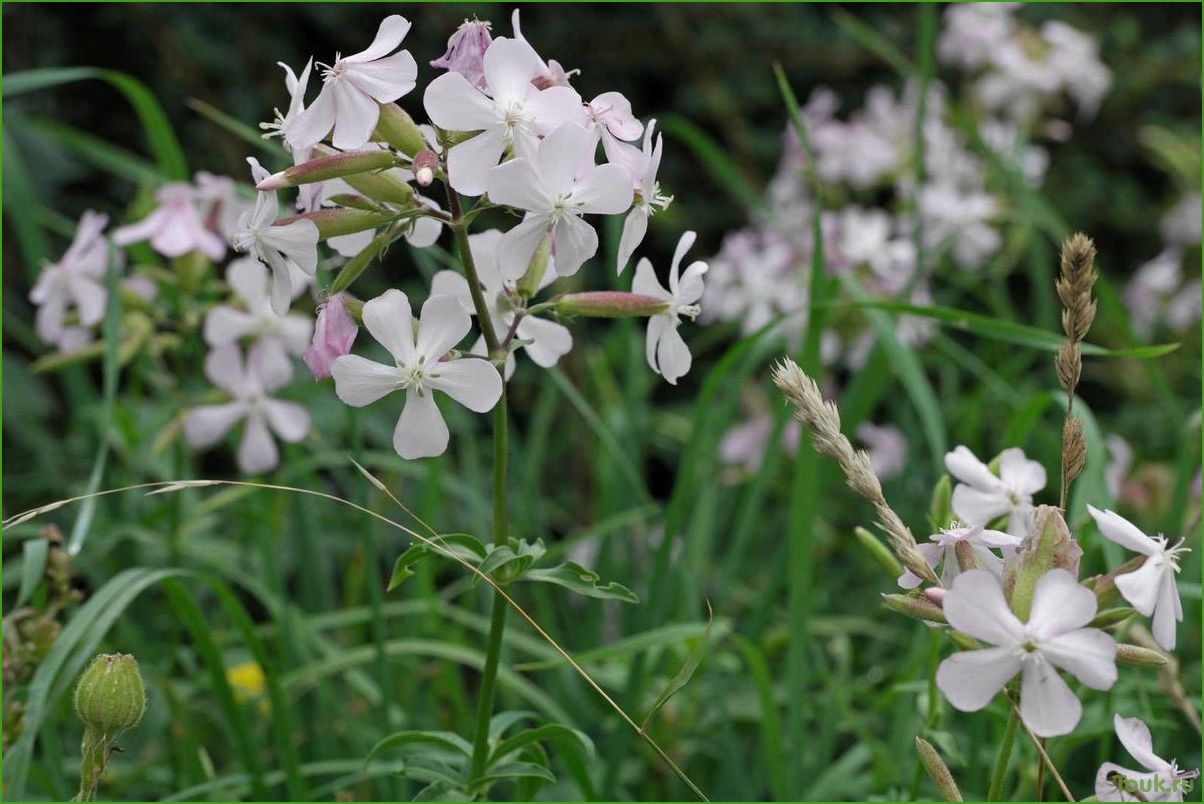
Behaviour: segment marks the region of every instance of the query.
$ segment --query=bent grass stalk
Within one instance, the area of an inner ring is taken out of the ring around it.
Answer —
[[[641,729],[639,725],[561,645],[512,597],[490,576],[442,544],[440,539],[429,538],[394,520],[359,504],[330,493],[286,485],[230,480],[197,479],[140,483],[59,500],[20,513],[0,522],[0,527],[12,527],[68,505],[100,497],[149,488],[148,494],[169,494],[192,488],[216,486],[238,487],[285,492],[315,497],[342,505],[367,515],[417,540],[440,555],[460,565],[493,589],[497,597],[515,611],[586,683],[625,724],[642,739],[665,764],[692,792],[700,801],[710,801],[703,792],[652,737]],[[397,501],[381,481],[356,464],[372,484]]]

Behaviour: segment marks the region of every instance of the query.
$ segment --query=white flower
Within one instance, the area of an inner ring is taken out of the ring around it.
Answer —
[[[585,122],[585,112],[579,94],[566,86],[554,86],[540,91],[531,83],[546,68],[529,44],[522,40],[499,38],[492,42],[484,56],[484,74],[488,87],[487,94],[478,89],[459,72],[450,72],[438,77],[429,84],[424,95],[424,106],[432,123],[446,130],[480,133],[451,147],[447,157],[449,180],[455,191],[471,196],[482,195],[489,186],[491,168],[497,165],[509,146],[517,155],[524,155],[534,147],[536,139],[571,121]]]
[[[491,324],[500,338],[509,331],[515,317],[515,309],[508,291],[512,289],[514,283],[503,280],[498,265],[498,248],[504,233],[497,230],[489,230],[469,235],[470,249],[481,285]],[[524,313],[514,332],[515,339],[531,360],[541,367],[549,368],[572,349],[572,333],[564,325]],[[431,285],[431,295],[449,295],[455,297],[469,314],[476,314],[467,280],[458,272],[445,270],[434,274]],[[487,357],[483,335],[474,344],[469,353]],[[548,265],[540,289],[557,279],[553,265]],[[506,359],[505,374],[507,381],[513,375],[515,363],[513,351]]]
[[[293,284],[290,271],[295,268],[312,277],[316,271],[319,234],[317,227],[312,221],[302,219],[280,226],[273,225],[279,209],[275,191],[259,191],[254,208],[243,215],[239,223],[239,229],[231,239],[236,249],[250,254],[270,268],[272,277],[270,298],[272,309],[279,315],[287,314],[292,296]],[[253,180],[257,184],[269,175],[252,156],[248,160],[252,169]]]
[[[244,365],[241,349],[234,343],[212,349],[205,359],[205,375],[218,387],[233,397],[231,402],[194,407],[187,412],[184,422],[184,433],[190,445],[203,449],[215,445],[240,421],[246,422],[237,457],[240,470],[247,474],[269,471],[279,464],[279,452],[271,433],[287,442],[298,442],[304,438],[309,428],[311,418],[305,408],[299,404],[270,398],[269,394],[288,383],[293,369],[289,364],[279,365],[265,364],[262,359],[262,350],[253,346]]]
[[[654,142],[653,136],[656,120],[649,121],[644,133],[642,149],[618,141],[604,135],[603,142],[608,161],[624,167],[632,178],[635,195],[631,209],[626,218],[618,247],[617,270],[620,274],[646,235],[649,218],[657,212],[668,208],[674,198],[662,194],[657,178],[663,147],[663,135],[657,134]]]
[[[1139,772],[1111,763],[1104,763],[1098,770],[1095,783],[1096,798],[1100,801],[1115,802],[1126,801],[1181,802],[1186,791],[1182,781],[1198,777],[1197,771],[1181,772],[1174,761],[1165,760],[1153,753],[1151,733],[1146,724],[1137,718],[1125,718],[1115,713],[1113,722],[1115,731],[1126,751],[1144,768],[1146,772]],[[1121,775],[1129,783],[1121,782],[1119,787],[1113,776]]]
[[[962,523],[955,523],[951,526],[929,536],[929,542],[918,545],[919,550],[930,567],[934,568],[943,561],[941,585],[947,587],[961,574],[960,565],[955,549],[959,543],[966,543],[977,560],[996,578],[1002,580],[1004,567],[1003,560],[991,552],[992,548],[1014,548],[1020,544],[1021,538],[1007,533],[986,529],[982,526],[968,526]],[[921,584],[921,579],[907,570],[897,580],[901,588],[912,589]]]
[[[379,104],[393,102],[413,90],[417,74],[417,65],[411,54],[405,50],[388,55],[398,47],[410,29],[410,23],[399,15],[390,15],[381,22],[375,38],[368,48],[358,53],[344,58],[337,55],[333,66],[322,65],[324,85],[318,98],[290,124],[286,139],[291,149],[308,149],[324,138],[333,129],[332,145],[342,150],[354,150],[366,144],[376,126],[380,112]]]
[[[196,190],[185,182],[171,182],[160,187],[154,195],[159,206],[141,221],[113,230],[113,242],[120,246],[146,241],[160,254],[169,258],[175,258],[196,251],[215,261],[222,259],[227,251],[226,242],[206,226],[196,205]]]
[[[203,221],[223,238],[229,238],[236,229],[239,220],[244,213],[254,205],[249,200],[239,194],[235,181],[229,177],[212,174],[201,170],[194,175],[195,192],[194,197]]]
[[[662,299],[668,303],[666,311],[649,317],[646,341],[646,356],[650,367],[672,385],[689,371],[692,360],[688,349],[678,330],[681,315],[694,320],[701,311],[698,302],[704,291],[703,276],[709,268],[704,261],[695,261],[679,276],[680,265],[686,252],[693,244],[696,236],[693,231],[685,231],[682,236],[675,251],[671,265],[668,291],[661,286],[648,259],[643,257],[637,265],[632,289],[634,293]]]
[[[1132,467],[1134,454],[1133,449],[1124,438],[1116,434],[1109,434],[1106,439],[1109,456],[1109,461],[1105,473],[1106,484],[1109,495],[1113,498],[1119,498],[1122,492],[1124,484]]]
[[[1046,473],[1040,463],[1026,459],[1022,450],[1015,448],[1004,449],[999,458],[999,477],[994,474],[964,446],[959,446],[945,456],[945,467],[959,483],[953,490],[952,507],[955,514],[971,526],[985,525],[999,517],[1008,516],[1007,533],[1021,537],[1027,536],[1033,510],[1032,497],[1046,486]]]
[[[431,296],[423,306],[416,338],[408,298],[401,291],[391,289],[364,304],[362,318],[367,331],[390,352],[394,365],[383,365],[356,355],[345,355],[336,359],[331,369],[338,397],[349,406],[364,407],[397,390],[406,390],[406,400],[394,432],[393,445],[398,454],[407,459],[438,456],[445,451],[449,440],[448,430],[434,399],[434,391],[441,391],[475,412],[488,412],[497,402],[503,390],[501,376],[488,361],[477,358],[442,359],[468,332],[471,326],[470,316],[455,298],[448,296]]]
[[[1181,539],[1172,546],[1165,536],[1150,537],[1124,518],[1110,510],[1101,511],[1089,505],[1088,510],[1095,521],[1102,535],[1121,546],[1148,557],[1138,570],[1117,576],[1115,582],[1118,589],[1127,601],[1144,616],[1152,616],[1152,632],[1159,645],[1169,651],[1176,647],[1176,622],[1183,620],[1183,612],[1175,577],[1180,570],[1179,562],[1185,553],[1190,552]]]
[[[259,345],[261,359],[269,372],[278,372],[280,363],[285,366],[284,371],[291,371],[290,355],[302,356],[309,346],[313,325],[312,318],[292,312],[280,317],[272,308],[269,298],[270,277],[266,268],[254,258],[240,258],[231,262],[227,270],[227,281],[234,293],[243,303],[244,310],[227,305],[216,305],[206,315],[203,331],[204,338],[211,347],[219,347],[234,343],[244,338],[254,338]]]
[[[1024,723],[1038,736],[1049,737],[1070,733],[1081,718],[1081,704],[1056,670],[1065,670],[1091,689],[1108,690],[1118,677],[1115,663],[1116,645],[1112,637],[1098,629],[1085,627],[1097,613],[1094,593],[1079,584],[1071,573],[1056,568],[1044,574],[1036,583],[1028,623],[1022,623],[1009,609],[998,580],[989,571],[973,570],[960,574],[944,598],[943,609],[950,626],[993,647],[958,652],[942,661],[935,677],[940,690],[954,707],[962,711],[980,711],[1016,674],[1022,674],[1019,710]]]
[[[556,86],[566,87],[570,86],[570,78],[581,71],[577,69],[565,70],[559,62],[553,59],[548,59],[538,75],[532,79],[533,84],[540,89]],[[513,34],[515,39],[529,45],[522,33],[520,25],[520,9],[514,8],[511,19]]]
[[[491,202],[528,211],[523,222],[506,232],[500,244],[499,268],[504,279],[518,279],[523,275],[544,237],[550,233],[557,273],[562,276],[572,275],[597,252],[598,240],[595,230],[580,217],[585,213],[620,214],[630,207],[633,195],[631,180],[625,169],[613,164],[595,165],[596,134],[576,124],[566,124],[552,132],[537,145],[530,156],[517,158],[496,167],[490,172],[488,189]]]
[[[303,154],[307,152],[308,148],[294,149],[288,138],[292,127],[304,110],[304,99],[312,67],[312,57],[307,62],[300,75],[296,76],[290,66],[282,62],[276,62],[285,71],[285,86],[290,98],[289,105],[286,112],[282,114],[279,109],[274,109],[275,119],[271,122],[260,122],[260,128],[266,132],[262,136],[266,139],[280,136],[285,149],[292,151],[296,150]]]
[[[620,92],[610,91],[601,94],[585,105],[589,122],[598,128],[604,140],[613,138],[624,141],[632,141],[638,139],[643,132],[643,126],[633,114],[630,102]]]
[[[48,263],[43,266],[29,297],[38,307],[35,320],[36,333],[44,342],[58,346],[61,351],[69,351],[91,339],[89,329],[103,320],[107,297],[106,289],[102,283],[109,256],[107,242],[101,233],[109,221],[106,215],[88,210],[82,214],[70,246],[57,263]],[[64,323],[70,307],[76,310],[79,327],[69,327]]]

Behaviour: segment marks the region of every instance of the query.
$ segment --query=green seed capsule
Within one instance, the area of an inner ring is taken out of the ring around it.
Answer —
[[[85,724],[100,734],[111,737],[137,725],[143,714],[146,704],[145,690],[136,659],[128,654],[101,654],[96,657],[81,676],[77,685],[74,698],[76,712]]]

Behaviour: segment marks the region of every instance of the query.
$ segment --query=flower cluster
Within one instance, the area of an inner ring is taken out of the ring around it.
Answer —
[[[1162,218],[1160,228],[1165,247],[1157,256],[1140,267],[1124,289],[1124,300],[1134,330],[1145,338],[1151,336],[1160,324],[1175,332],[1186,332],[1201,321],[1201,277],[1185,276],[1184,267],[1191,264],[1189,253],[1194,247],[1197,258],[1201,244],[1201,193],[1184,194]]]
[[[299,357],[316,380],[333,377],[335,395],[347,405],[364,406],[399,390],[406,396],[392,442],[403,458],[435,457],[446,449],[449,436],[434,394],[443,393],[477,413],[494,408],[521,352],[539,367],[552,367],[573,348],[568,319],[575,317],[646,317],[648,365],[672,384],[688,372],[692,361],[679,325],[700,315],[706,262],[682,263],[696,236],[684,232],[663,282],[647,257],[638,260],[630,291],[557,292],[551,287],[598,255],[599,240],[593,216],[618,215],[625,221],[613,267],[621,275],[644,239],[651,217],[672,202],[656,181],[664,145],[653,120],[641,122],[622,93],[607,90],[585,101],[571,83],[576,73],[540,56],[524,36],[515,10],[512,37],[494,37],[489,22],[467,21],[450,37],[447,52],[431,64],[445,71],[423,89],[421,102],[430,123],[419,124],[396,102],[416,90],[417,63],[402,46],[411,24],[398,14],[385,17],[365,50],[324,63],[310,59],[298,73],[282,63],[288,106],[260,126],[291,166],[274,174],[249,157],[253,201],[230,179],[199,172],[193,183],[173,182],[158,187],[150,214],[103,237],[106,216],[88,212],[63,259],[45,268],[32,294],[40,337],[66,352],[88,343],[105,312],[105,267],[122,255],[115,247],[144,243],[178,265],[180,288],[192,296],[182,326],[198,326],[208,348],[204,374],[218,391],[184,414],[183,433],[196,449],[216,445],[238,422],[244,422],[237,463],[244,473],[268,471],[280,461],[276,438],[292,443],[305,437],[311,423],[304,409],[269,396],[290,384]],[[465,270],[437,273],[416,319],[408,296],[396,288],[361,302],[351,285],[398,238],[426,249],[451,232]],[[361,323],[390,357],[383,363],[351,353]],[[205,272],[224,263],[226,300],[209,301]],[[293,214],[282,213],[280,191],[297,187]],[[318,317],[295,308],[312,288]],[[447,208],[423,193],[444,184]],[[314,98],[308,85],[317,73],[323,83]],[[179,311],[165,308],[159,319],[169,321]],[[475,320],[477,336],[464,347]]]

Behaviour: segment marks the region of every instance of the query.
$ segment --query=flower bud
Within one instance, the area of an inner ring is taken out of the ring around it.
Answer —
[[[928,774],[942,794],[942,799],[947,802],[960,802],[964,800],[954,779],[946,764],[932,745],[917,734],[915,741],[918,756]]]
[[[391,216],[357,209],[335,208],[300,214],[276,221],[274,225],[281,226],[300,220],[311,220],[317,227],[321,238],[326,239],[368,230],[374,230],[394,222]]]
[[[932,526],[937,529],[942,529],[951,525],[952,511],[951,507],[952,483],[949,474],[943,474],[934,488],[930,506],[930,517]]]
[[[363,195],[371,199],[409,208],[415,204],[415,193],[399,170],[387,167],[383,169],[377,169],[340,177],[344,182]],[[337,156],[341,153],[325,145],[314,146],[312,153],[322,156]],[[390,156],[389,167],[394,163]],[[389,154],[382,150],[375,153]]]
[[[543,281],[549,266],[551,254],[551,230],[544,234],[530,260],[527,269],[516,285],[516,291],[519,297],[526,299],[533,297],[543,285]]]
[[[882,602],[893,611],[930,622],[947,623],[943,610],[922,594],[881,594]]]
[[[349,353],[358,333],[358,327],[344,304],[342,294],[334,294],[320,307],[315,324],[313,338],[311,345],[304,355],[303,360],[316,380],[321,380],[330,375],[330,367],[337,358]]]
[[[434,179],[439,165],[437,156],[427,148],[414,155],[412,166],[412,171],[419,186],[425,187],[430,186]]]
[[[854,527],[854,535],[858,542],[866,551],[885,571],[890,578],[894,579],[903,574],[904,570],[901,564],[888,547],[869,531],[861,527]]]
[[[1093,620],[1088,623],[1088,627],[1097,628],[1103,628],[1115,625],[1124,621],[1136,613],[1134,608],[1126,606],[1120,606],[1099,611]]]
[[[1130,644],[1117,644],[1116,660],[1117,664],[1152,667],[1162,667],[1169,664],[1169,659],[1164,653]]]
[[[942,587],[925,587],[924,594],[926,598],[936,605],[942,607],[948,591]]]
[[[1024,622],[1029,617],[1035,585],[1045,573],[1056,568],[1064,569],[1070,572],[1077,578],[1082,549],[1072,537],[1060,510],[1052,506],[1039,506],[1035,512],[1030,532],[1019,546],[1015,563],[1010,568],[1005,579],[1005,590],[1013,612]]]
[[[552,308],[561,315],[609,318],[647,317],[666,312],[671,304],[665,300],[645,295],[616,291],[588,291],[563,295],[553,300]]]
[[[429,62],[432,67],[459,73],[478,89],[485,91],[488,87],[484,73],[484,56],[492,41],[489,22],[483,22],[475,19],[464,21],[448,40],[446,53],[440,58]]]
[[[347,178],[356,174],[383,170],[394,166],[394,155],[388,150],[367,150],[344,153],[333,152],[328,155],[322,155],[269,176],[256,185],[257,190],[265,191],[276,190],[338,178]]]
[[[138,725],[146,706],[145,690],[136,660],[128,654],[101,654],[96,657],[81,676],[75,690],[74,703],[77,714],[87,726],[102,735],[112,736]]]
[[[408,156],[412,156],[428,146],[419,127],[409,115],[395,103],[382,103],[380,107],[380,113],[374,135],[375,139],[382,140]]]

